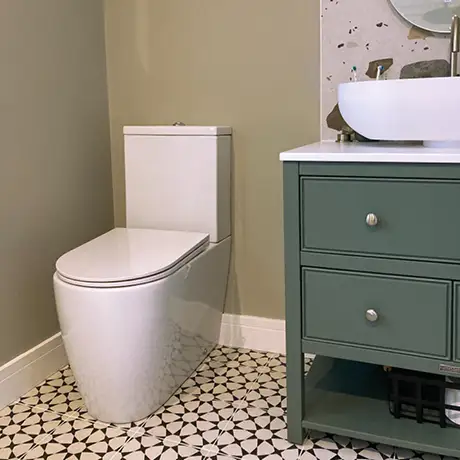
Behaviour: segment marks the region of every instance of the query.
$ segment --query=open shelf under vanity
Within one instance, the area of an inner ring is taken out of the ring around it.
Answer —
[[[419,424],[413,420],[394,418],[389,411],[388,394],[388,378],[382,366],[320,356],[317,356],[305,380],[304,395],[305,401],[303,425],[304,429],[313,429],[366,440],[373,442],[394,444],[417,451],[429,452],[452,456],[457,456],[460,448],[460,428],[447,427],[442,429],[437,424],[427,423]]]

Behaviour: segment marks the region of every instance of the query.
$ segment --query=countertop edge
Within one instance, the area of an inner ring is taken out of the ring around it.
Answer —
[[[331,162],[338,163],[342,162],[355,163],[412,163],[435,164],[460,164],[460,152],[455,154],[451,153],[413,154],[409,153],[389,154],[382,153],[380,154],[350,154],[346,153],[342,154],[326,153],[291,153],[285,152],[280,154],[279,158],[281,162]]]

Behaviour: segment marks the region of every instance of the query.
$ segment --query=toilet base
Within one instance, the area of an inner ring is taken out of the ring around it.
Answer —
[[[56,273],[53,278],[58,315],[64,343],[73,372],[89,414],[99,420],[110,423],[128,423],[143,419],[157,410],[194,371],[218,341],[229,269],[231,237],[211,246],[175,273],[166,278],[149,283],[127,287],[101,288],[77,286],[64,282]]]

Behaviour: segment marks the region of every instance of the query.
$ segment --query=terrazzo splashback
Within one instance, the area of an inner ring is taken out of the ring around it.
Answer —
[[[449,37],[424,32],[412,26],[400,17],[387,0],[322,0],[322,65],[321,95],[322,99],[322,139],[336,139],[337,131],[329,128],[326,119],[337,103],[337,87],[339,83],[350,81],[352,67],[356,65],[359,80],[366,80],[370,62],[392,59],[393,63],[387,72],[387,79],[399,78],[402,67],[413,62],[438,59],[449,59]]]

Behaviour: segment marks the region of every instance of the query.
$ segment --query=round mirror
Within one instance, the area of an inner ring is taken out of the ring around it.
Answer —
[[[460,0],[389,0],[402,17],[417,27],[430,31],[440,33],[449,33],[453,15],[460,15]]]

